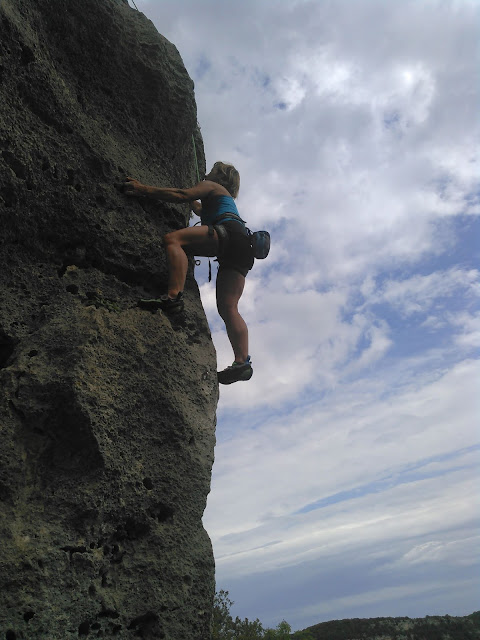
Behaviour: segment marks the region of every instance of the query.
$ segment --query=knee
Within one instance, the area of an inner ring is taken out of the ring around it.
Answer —
[[[163,243],[165,248],[167,249],[167,248],[172,246],[178,244],[178,240],[176,237],[176,232],[169,232],[163,236]]]
[[[217,301],[217,309],[220,316],[224,321],[232,317],[238,313],[237,305],[233,304],[223,301]]]

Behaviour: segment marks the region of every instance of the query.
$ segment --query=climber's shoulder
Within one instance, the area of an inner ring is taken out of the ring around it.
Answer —
[[[184,190],[189,200],[204,200],[210,197],[214,196],[229,195],[228,191],[221,185],[215,182],[206,180],[200,182],[192,187]]]

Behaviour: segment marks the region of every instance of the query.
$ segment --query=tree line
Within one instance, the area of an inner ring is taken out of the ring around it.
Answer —
[[[315,640],[313,635],[308,632],[297,632],[291,636],[291,627],[284,619],[274,628],[265,628],[258,618],[252,621],[247,618],[243,619],[237,617],[233,618],[230,612],[233,602],[229,597],[229,591],[221,590],[215,594],[212,621],[212,631],[211,640],[289,640],[294,637],[297,640]]]
[[[211,640],[344,640],[348,638],[359,638],[366,640],[389,638],[393,640],[480,640],[480,611],[464,617],[438,616],[427,616],[423,619],[397,618],[347,619],[324,622],[292,634],[290,625],[283,619],[275,628],[265,628],[258,618],[252,621],[248,619],[233,618],[230,612],[233,602],[229,597],[229,591],[221,590],[215,594],[213,611]]]

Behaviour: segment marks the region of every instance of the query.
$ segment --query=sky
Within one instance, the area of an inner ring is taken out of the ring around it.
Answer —
[[[480,608],[479,558],[479,363],[480,329],[479,48],[480,2],[463,0],[136,0],[136,5],[178,49],[193,81],[208,168],[218,159],[235,164],[241,175],[238,209],[250,228],[271,231],[272,252],[250,272],[239,308],[248,325],[254,373],[251,381],[221,387],[212,487],[203,521],[215,549],[217,589],[227,589],[234,604],[231,613],[273,626],[285,618],[295,631],[325,620],[385,616],[466,615]],[[234,360],[222,323],[215,310],[214,282],[207,283],[207,260],[196,271],[221,370]]]

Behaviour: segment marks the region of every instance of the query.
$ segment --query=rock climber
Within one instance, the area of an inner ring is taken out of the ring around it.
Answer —
[[[154,310],[159,308],[170,314],[182,312],[184,307],[183,293],[188,267],[188,255],[207,257],[217,257],[219,267],[216,284],[216,298],[218,311],[225,324],[235,358],[233,364],[217,374],[219,383],[226,384],[249,380],[253,374],[252,364],[248,351],[248,328],[238,309],[238,303],[243,292],[247,273],[252,268],[254,261],[250,240],[244,222],[240,217],[234,200],[238,194],[240,183],[240,175],[233,165],[217,161],[203,181],[188,189],[162,188],[145,185],[128,176],[122,190],[125,194],[131,196],[143,196],[149,199],[175,203],[191,203],[191,210],[201,218],[201,225],[189,227],[168,233],[164,237],[169,276],[167,293],[158,299],[140,301],[138,306]]]

